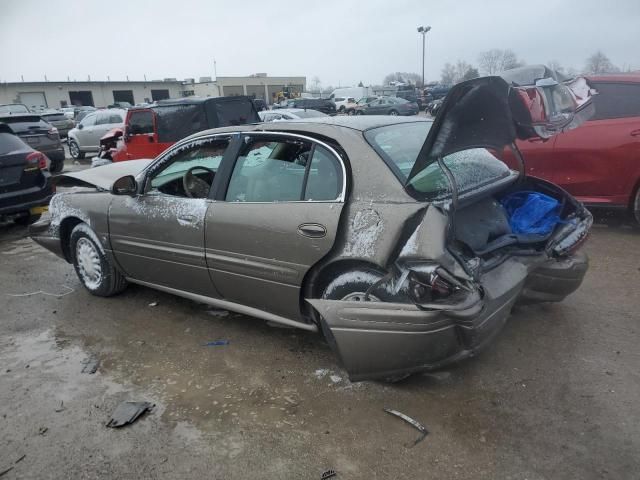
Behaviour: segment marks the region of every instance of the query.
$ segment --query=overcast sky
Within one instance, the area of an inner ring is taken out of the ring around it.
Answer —
[[[433,30],[427,34],[426,80],[438,80],[443,64],[461,59],[476,65],[479,52],[493,48],[510,48],[526,63],[543,63],[555,59],[562,65],[580,70],[590,54],[600,49],[620,68],[640,69],[640,0],[614,0],[481,1],[381,0],[356,1],[340,0],[275,1],[265,0],[159,0],[147,1],[125,0],[0,0],[0,81],[42,81],[46,73],[49,80],[87,80],[123,79],[128,75],[131,80],[174,77],[179,79],[214,75],[213,58],[220,77],[266,72],[270,75],[305,75],[309,83],[316,75],[323,85],[379,84],[387,73],[398,71],[421,72],[421,41],[415,27],[429,24]]]

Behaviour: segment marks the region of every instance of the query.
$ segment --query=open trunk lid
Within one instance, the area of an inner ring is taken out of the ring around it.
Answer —
[[[595,110],[590,98],[594,92],[583,77],[562,83],[552,76],[545,78],[536,78],[536,71],[529,70],[515,74],[507,72],[504,77],[492,76],[479,78],[460,83],[451,89],[438,113],[406,181],[410,186],[414,178],[436,161],[445,169],[441,161],[446,156],[460,151],[478,148],[501,151],[508,146],[514,146],[515,139],[525,139],[537,137],[545,138],[575,128],[592,116]],[[450,182],[456,183],[452,175],[447,175]],[[543,68],[542,74],[549,73]],[[454,193],[457,189],[452,185]]]

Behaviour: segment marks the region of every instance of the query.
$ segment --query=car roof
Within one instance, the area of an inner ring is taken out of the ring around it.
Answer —
[[[210,102],[227,102],[239,99],[253,100],[252,98],[244,95],[236,95],[238,96],[218,97],[202,97],[194,96],[172,99],[164,99],[148,105],[142,106],[134,106],[128,109],[130,110],[143,109],[177,105],[198,105]]]
[[[640,83],[640,73],[631,73],[627,74],[609,74],[587,75],[585,76],[588,80],[596,82],[610,82],[633,83]]]
[[[416,116],[410,117],[405,117],[382,115],[368,115],[366,116],[337,116],[315,117],[291,120],[284,122],[276,122],[258,123],[205,130],[192,135],[186,138],[195,138],[212,134],[246,131],[286,131],[315,133],[330,136],[337,133],[335,128],[363,132],[370,129],[392,125],[424,122],[430,124],[433,120],[429,118]]]

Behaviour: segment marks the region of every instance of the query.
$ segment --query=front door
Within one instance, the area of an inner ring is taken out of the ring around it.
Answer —
[[[158,147],[157,128],[157,119],[155,113],[150,109],[130,110],[127,117],[125,134],[124,138],[126,157],[127,160],[149,158],[154,158],[165,149]]]
[[[94,131],[96,127],[97,112],[93,112],[84,117],[79,124],[77,132],[78,145],[82,151],[95,150],[98,148],[98,141],[96,141],[97,136]]]
[[[214,137],[176,146],[150,167],[144,182],[144,193],[135,197],[121,196],[114,197],[109,210],[109,224],[111,244],[116,259],[128,276],[138,280],[213,297],[218,296],[213,287],[207,268],[204,249],[205,227],[205,214],[212,201],[208,198],[211,186],[229,142],[227,137]]]
[[[334,243],[345,194],[345,171],[342,162],[332,149],[304,137],[263,133],[242,136],[238,155],[228,176],[227,187],[216,192],[216,200],[207,211],[206,224],[206,249],[207,263],[216,288],[225,299],[293,319],[300,319],[300,291],[305,275],[311,267],[330,251]]]

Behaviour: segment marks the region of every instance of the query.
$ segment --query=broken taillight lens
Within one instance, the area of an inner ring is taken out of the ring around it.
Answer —
[[[37,168],[42,170],[47,168],[47,156],[40,152],[33,152],[26,155],[26,160],[28,168]]]

